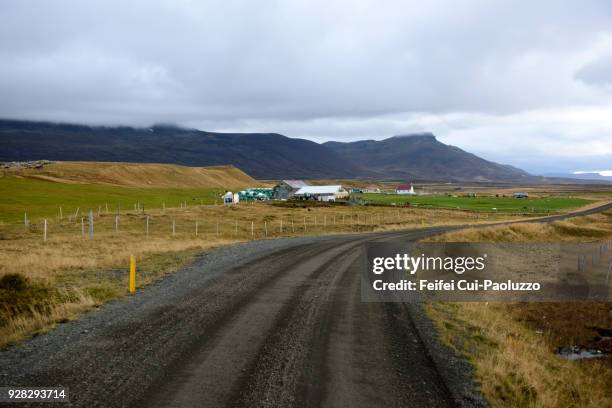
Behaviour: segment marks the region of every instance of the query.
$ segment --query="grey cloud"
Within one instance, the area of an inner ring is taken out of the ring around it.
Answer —
[[[612,102],[610,91],[592,84],[607,83],[606,69],[612,48],[612,7],[608,1],[412,1],[283,1],[279,2],[217,1],[82,1],[72,0],[56,1],[8,0],[0,4],[0,116],[96,123],[146,125],[157,122],[193,123],[211,130],[230,129],[248,131],[260,128],[316,139],[371,137],[378,138],[438,124],[422,123],[415,118],[466,112],[476,115],[511,115],[525,111],[582,106],[609,106]],[[392,121],[398,115],[412,120]]]
[[[583,81],[588,84],[601,87],[612,86],[612,47],[609,53],[601,56],[596,60],[582,67],[576,74],[576,78]]]

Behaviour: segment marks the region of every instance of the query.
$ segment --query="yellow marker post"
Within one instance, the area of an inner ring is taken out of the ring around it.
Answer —
[[[130,293],[134,293],[136,289],[136,259],[133,255],[130,258],[130,264],[129,285],[129,291]]]

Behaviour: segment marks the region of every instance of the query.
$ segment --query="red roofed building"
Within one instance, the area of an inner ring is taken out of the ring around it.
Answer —
[[[409,183],[404,183],[406,184],[401,184],[397,186],[395,190],[397,195],[398,194],[403,194],[413,195],[417,194],[415,193],[413,185]]]

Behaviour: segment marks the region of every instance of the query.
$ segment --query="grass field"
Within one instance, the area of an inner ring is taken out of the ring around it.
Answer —
[[[490,405],[494,407],[607,407],[612,399],[612,354],[604,358],[579,361],[566,361],[555,354],[556,348],[576,345],[591,349],[598,349],[608,353],[612,353],[612,340],[601,337],[597,330],[612,330],[612,303],[459,303],[442,302],[429,304],[426,309],[436,323],[441,337],[448,345],[467,357],[474,365],[477,379]],[[429,239],[440,242],[577,242],[612,241],[612,211],[600,214],[573,218],[548,224],[530,223],[455,231]]]
[[[59,218],[61,206],[64,219],[75,214],[78,207],[81,212],[87,212],[91,209],[97,214],[99,208],[101,212],[134,209],[134,205],[138,203],[146,209],[156,208],[161,209],[164,204],[168,207],[180,207],[181,203],[187,202],[187,206],[206,204],[214,204],[221,201],[220,196],[225,190],[220,188],[174,188],[130,187],[100,184],[81,184],[53,182],[37,179],[8,176],[0,178],[0,222],[8,223],[23,222],[25,212],[31,220],[46,218]]]
[[[24,222],[24,213],[31,219],[68,217],[75,214],[78,208],[82,214],[90,210],[102,213],[133,209],[136,203],[145,208],[179,207],[184,203],[191,205],[214,204],[221,201],[220,195],[228,189],[234,191],[261,184],[234,166],[192,167],[164,164],[107,163],[88,162],[61,162],[44,166],[40,169],[13,168],[0,171],[0,223]]]
[[[591,203],[593,201],[585,199],[561,196],[555,196],[539,198],[517,199],[510,197],[475,197],[438,195],[408,196],[404,195],[364,193],[365,194],[355,194],[351,196],[374,204],[397,205],[409,204],[413,206],[436,208],[457,209],[486,212],[550,213],[566,211]]]

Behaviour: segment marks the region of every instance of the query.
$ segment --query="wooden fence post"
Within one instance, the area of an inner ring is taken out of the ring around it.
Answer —
[[[198,221],[195,221],[195,235],[197,238],[198,234]]]
[[[44,219],[44,230],[43,239],[46,243],[47,239],[47,219]]]
[[[172,235],[175,236],[175,229],[176,223],[175,225],[175,220],[173,217],[172,224]]]
[[[89,232],[90,240],[93,239],[94,231],[94,223],[93,212],[90,208],[89,217]]]
[[[119,215],[116,215],[115,218],[115,232],[118,233],[119,223]]]
[[[81,222],[82,236],[84,239],[85,234],[84,227],[84,217],[81,217]]]
[[[251,225],[251,235],[253,238],[254,234],[254,223],[252,220]]]
[[[267,227],[267,223],[268,222],[264,221],[264,225],[265,235],[267,238],[268,234]]]

